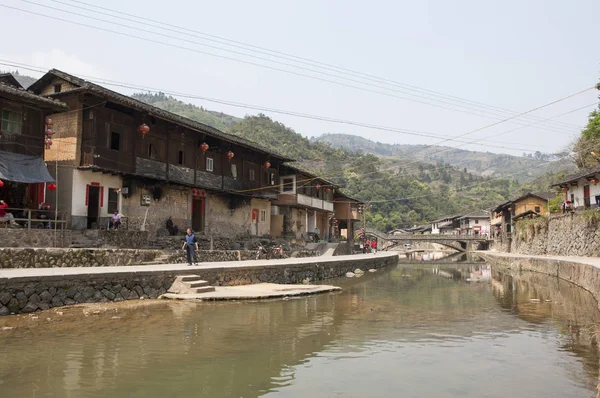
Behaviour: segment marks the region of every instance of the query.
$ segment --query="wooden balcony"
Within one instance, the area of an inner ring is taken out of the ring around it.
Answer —
[[[333,202],[331,202],[317,198],[301,194],[279,194],[276,201],[272,203],[279,206],[283,206],[304,207],[302,208],[321,210],[329,212],[333,212],[334,207]]]

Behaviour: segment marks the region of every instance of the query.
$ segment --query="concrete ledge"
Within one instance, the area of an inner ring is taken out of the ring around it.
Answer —
[[[600,301],[600,258],[556,256],[528,255],[496,252],[477,252],[481,257],[495,265],[514,271],[526,271],[535,272],[557,277],[558,278],[572,283],[590,292],[597,301]]]
[[[249,285],[229,287],[218,287],[213,292],[190,294],[179,294],[167,293],[160,296],[159,299],[185,300],[199,300],[214,301],[237,300],[248,300],[267,299],[308,295],[343,290],[339,287],[327,285],[304,285],[300,286],[294,285],[287,285],[267,283]]]

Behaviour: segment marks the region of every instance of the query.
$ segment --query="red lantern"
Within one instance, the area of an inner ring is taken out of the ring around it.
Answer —
[[[600,181],[598,178],[594,178],[590,181],[595,185],[597,185]]]
[[[45,124],[48,126],[52,126],[54,123],[52,119],[48,117],[48,118],[45,119]]]
[[[269,161],[267,161],[264,163],[264,167],[267,169],[270,168],[271,164]]]
[[[49,136],[52,136],[54,134],[54,130],[53,132],[52,128],[48,127],[46,130],[45,134]]]
[[[318,184],[314,187],[318,190],[322,189],[320,188],[322,187]]]
[[[51,184],[48,184],[47,188],[49,189],[47,190],[54,191],[55,191],[57,187],[56,186],[54,183],[49,183]]]
[[[52,139],[50,137],[46,137],[45,141],[46,149],[50,149],[50,147],[52,144]]]
[[[150,127],[146,124],[144,123],[139,126],[138,131],[144,136],[150,131]]]
[[[45,208],[47,209],[45,210],[50,210],[51,207],[50,204],[46,204]]]
[[[1,179],[0,181],[0,187],[3,187],[4,185],[4,183]]]
[[[233,152],[231,151],[230,150],[227,154],[228,159],[230,160],[235,156]]]
[[[200,146],[200,149],[203,151],[201,152],[205,152],[209,149],[209,145],[207,143],[203,142]]]

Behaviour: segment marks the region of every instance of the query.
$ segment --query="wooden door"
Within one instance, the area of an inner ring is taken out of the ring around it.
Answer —
[[[204,232],[205,206],[205,201],[202,197],[201,199],[193,199],[192,206],[192,229],[196,232]]]
[[[251,234],[255,236],[259,235],[258,234],[259,211],[258,209],[252,209],[251,231]]]
[[[590,201],[590,187],[589,185],[585,185],[584,188],[584,206],[585,208],[589,208],[591,204]]]
[[[94,228],[98,228],[98,220],[100,205],[100,187],[89,185],[88,188],[88,201],[87,224],[88,229]]]

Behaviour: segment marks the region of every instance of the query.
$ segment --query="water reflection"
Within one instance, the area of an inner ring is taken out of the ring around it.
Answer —
[[[0,390],[2,396],[119,397],[203,397],[314,396],[550,396],[561,390],[561,396],[592,396],[598,373],[598,358],[591,345],[588,325],[600,321],[595,301],[584,291],[551,278],[536,274],[513,277],[496,273],[485,263],[452,266],[451,261],[440,264],[428,263],[422,267],[399,267],[354,279],[341,279],[333,282],[343,287],[343,292],[283,301],[244,303],[170,303],[144,304],[139,307],[111,307],[97,315],[85,316],[80,308],[72,310],[61,317],[50,314],[52,320],[20,318],[0,319],[0,327],[9,323],[17,328],[0,333]]]

